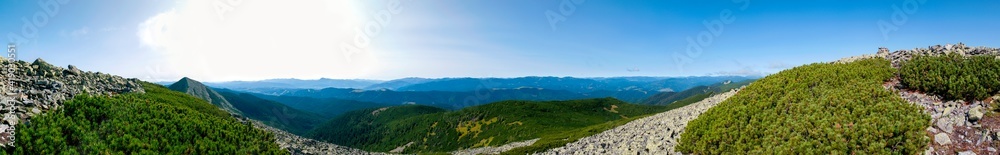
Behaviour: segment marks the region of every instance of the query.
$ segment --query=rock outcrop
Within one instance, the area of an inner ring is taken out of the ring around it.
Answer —
[[[991,101],[964,101],[960,100],[948,101],[939,96],[919,92],[906,89],[897,77],[884,84],[884,88],[898,92],[901,97],[911,103],[924,107],[924,112],[931,116],[931,127],[926,128],[927,136],[932,140],[924,154],[951,154],[962,151],[970,153],[989,154],[1000,154],[997,150],[1000,144],[1000,117],[985,117],[984,114]],[[883,55],[883,49],[879,50],[879,57],[891,60],[893,68],[898,68],[916,55],[942,55],[952,53],[968,57],[981,55],[994,56],[1000,59],[1000,49],[985,47],[968,47],[961,43],[953,45],[938,45],[910,50],[899,50]]]
[[[537,154],[553,155],[576,154],[679,154],[674,149],[688,122],[698,117],[699,115],[737,93],[740,89],[735,89],[728,92],[718,94],[693,104],[636,120],[607,131],[587,137],[582,138],[575,142],[569,143],[565,146],[548,150]]]
[[[965,56],[986,55],[995,56],[1000,59],[1000,48],[982,47],[969,47],[962,43],[952,45],[952,44],[930,46],[926,48],[917,48],[910,50],[899,50],[892,52],[887,48],[883,47],[879,48],[876,54],[866,54],[858,56],[854,56],[845,58],[835,61],[835,63],[844,63],[867,58],[885,58],[891,61],[893,66],[897,68],[903,63],[918,55],[928,55],[933,56],[953,53]]]
[[[21,61],[9,61],[3,58],[2,63],[4,82],[0,82],[3,93],[0,97],[0,111],[3,115],[3,120],[0,124],[0,143],[5,145],[17,139],[13,134],[18,123],[30,123],[30,118],[47,111],[60,108],[65,101],[71,99],[76,95],[85,93],[92,95],[111,95],[134,92],[145,93],[138,79],[128,79],[98,72],[85,72],[70,64],[66,69],[49,64],[41,59],[37,59],[32,63]]]
[[[1000,56],[1000,48],[982,47],[967,47],[964,43],[940,45],[929,46],[928,48],[917,48],[910,50],[897,50],[882,57],[891,60],[893,67],[899,68],[903,62],[904,63],[912,58],[917,55],[928,55],[932,56],[941,55],[952,53],[958,54],[964,56],[988,55],[993,56]]]
[[[298,136],[266,125],[260,122],[251,120],[252,124],[258,128],[266,130],[274,133],[276,141],[280,148],[287,150],[292,154],[299,155],[303,154],[332,155],[383,155],[386,153],[378,153],[368,152],[361,150],[332,144]]]

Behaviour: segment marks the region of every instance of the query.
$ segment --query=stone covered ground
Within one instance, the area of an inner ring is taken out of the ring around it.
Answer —
[[[574,154],[681,154],[673,150],[674,146],[678,145],[678,139],[685,128],[688,122],[698,117],[699,115],[737,93],[740,89],[735,89],[728,92],[715,95],[693,104],[636,120],[610,130],[591,136],[583,138],[575,142],[569,143],[565,146],[548,150],[537,154],[553,155]]]
[[[923,106],[925,112],[932,117],[931,126],[926,129],[927,136],[932,140],[924,154],[999,154],[1000,142],[1000,115],[995,114],[987,115],[990,110],[997,106],[1000,99],[1000,95],[994,96],[988,99],[980,101],[944,100],[939,96],[927,94],[920,92],[906,89],[899,81],[898,77],[885,83],[884,88],[897,91],[902,98],[913,104]],[[953,45],[937,45],[926,48],[920,48],[909,50],[900,50],[890,53],[886,48],[880,48],[877,56],[891,60],[894,67],[898,68],[904,63],[917,54],[932,55],[941,55],[949,53],[955,53],[965,56],[985,55],[1000,58],[1000,49],[984,47],[968,47],[961,43]]]
[[[368,152],[362,150],[346,147],[324,142],[298,136],[266,125],[257,121],[250,120],[254,126],[274,133],[276,141],[280,148],[287,150],[292,154],[297,155],[306,154],[329,155],[380,155],[386,153]]]
[[[75,95],[83,93],[94,95],[112,95],[133,92],[144,92],[143,88],[138,79],[128,79],[98,72],[84,72],[72,65],[62,68],[50,64],[41,59],[37,59],[31,63],[23,61],[10,61],[5,58],[1,61],[3,65],[0,76],[4,77],[0,85],[0,89],[3,93],[0,97],[0,112],[3,116],[0,126],[0,144],[5,145],[16,139],[16,135],[12,135],[17,129],[13,127],[20,123],[30,123],[29,119],[46,111],[60,108],[65,100],[72,99]]]

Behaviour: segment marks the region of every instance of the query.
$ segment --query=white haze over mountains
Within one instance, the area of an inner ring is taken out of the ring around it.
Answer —
[[[206,81],[259,80],[274,78],[286,78],[292,75],[297,78],[309,78],[357,76],[361,77],[378,68],[379,64],[373,55],[362,52],[354,55],[348,60],[338,46],[355,34],[354,28],[363,22],[353,1],[330,0],[320,1],[293,0],[287,1],[239,1],[235,4],[221,1],[185,0],[179,2],[173,9],[151,17],[139,25],[138,36],[143,46],[156,50],[162,61],[146,70],[150,74],[142,79],[156,81],[170,81],[185,76]]]

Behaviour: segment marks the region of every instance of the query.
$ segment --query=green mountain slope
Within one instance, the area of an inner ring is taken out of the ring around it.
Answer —
[[[908,103],[895,93],[882,87],[883,83],[894,76],[895,70],[887,59],[866,59],[844,64],[817,63],[793,68],[768,76],[749,85],[736,95],[705,112],[696,119],[689,122],[676,149],[684,153],[705,154],[777,154],[812,153],[857,154],[916,154],[924,151],[929,140],[924,130],[929,126],[930,117],[924,114],[922,107]]]
[[[252,94],[261,98],[278,102],[293,108],[317,114],[327,119],[335,117],[347,112],[357,110],[370,108],[383,107],[394,105],[399,105],[397,104],[388,104],[338,99],[333,98],[321,99],[308,97],[288,96],[278,96],[258,94]]]
[[[231,102],[233,106],[243,112],[244,116],[261,122],[270,126],[284,130],[297,135],[302,135],[324,121],[324,117],[319,115],[289,107],[277,102],[272,101],[259,98],[250,94],[221,91],[219,94]]]
[[[698,86],[679,92],[661,92],[647,98],[641,102],[642,104],[659,105],[668,105],[681,100],[692,100],[699,101],[713,94],[727,91],[747,85],[756,79],[751,79],[749,80],[744,80],[739,82],[735,82],[727,81],[705,86]]]
[[[324,121],[325,117],[286,106],[280,103],[268,100],[262,99],[252,95],[224,90],[217,91],[195,80],[185,77],[170,86],[171,90],[179,91],[209,101],[223,109],[233,109],[231,111],[237,111],[241,115],[259,121],[270,126],[284,130],[294,134],[302,135],[315,126]]]
[[[1000,59],[993,56],[975,56],[967,57],[954,53],[938,56],[931,56],[919,55],[914,57],[913,60],[902,65],[900,69],[900,77],[902,84],[910,88],[924,92],[940,95],[946,99],[983,100],[997,93],[1000,93]]]
[[[411,142],[414,143],[403,152],[411,153],[422,152],[445,152],[465,148],[499,145],[538,138],[548,135],[560,134],[569,131],[604,123],[631,118],[664,111],[665,107],[629,104],[612,98],[539,102],[535,101],[504,101],[466,108],[461,110],[445,112],[437,108],[413,105],[376,109],[368,109],[349,112],[331,120],[312,131],[309,136],[316,139],[347,146],[373,151],[388,151]]]
[[[186,77],[185,77],[174,83],[169,86],[170,89],[188,94],[205,100],[214,105],[218,106],[218,107],[235,114],[241,114],[241,112],[237,109],[217,92],[197,81]]]
[[[21,154],[221,154],[225,153],[244,154],[288,154],[274,143],[274,136],[269,132],[257,129],[251,125],[241,123],[234,119],[226,112],[203,100],[150,83],[143,83],[146,94],[124,94],[111,97],[82,95],[66,102],[62,108],[33,118],[30,123],[18,124],[16,147],[7,148],[6,153]]]

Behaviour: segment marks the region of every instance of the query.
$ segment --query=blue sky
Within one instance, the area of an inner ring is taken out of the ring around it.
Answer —
[[[936,0],[846,1],[841,0],[777,1],[751,0],[693,1],[504,0],[496,1],[436,0],[432,1],[296,0],[275,1],[253,0],[177,0],[100,1],[56,0],[25,1],[5,0],[0,5],[0,36],[18,45],[18,59],[30,61],[40,57],[51,63],[62,66],[73,64],[85,70],[97,71],[154,81],[170,81],[186,76],[206,81],[253,80],[277,78],[393,79],[407,77],[480,77],[569,76],[584,77],[641,76],[762,75],[809,63],[832,61],[843,57],[874,53],[880,46],[896,50],[959,42],[974,46],[1000,47],[996,37],[1000,35],[1000,1],[990,0],[940,1]]]

